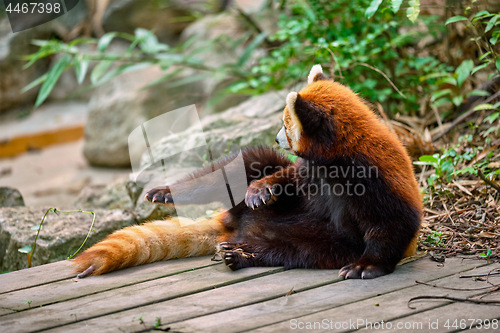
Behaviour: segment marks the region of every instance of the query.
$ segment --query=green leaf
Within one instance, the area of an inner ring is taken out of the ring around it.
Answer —
[[[481,56],[480,56],[478,60],[481,61],[486,57],[490,55],[491,53],[491,51],[489,51],[487,52]]]
[[[161,51],[166,50],[169,48],[166,44],[159,43],[157,38],[151,31],[141,28],[137,28],[135,31],[135,35],[139,42],[139,46],[144,53],[155,54]]]
[[[497,59],[495,64],[498,71],[500,71],[500,58]]]
[[[18,252],[23,253],[30,253],[32,251],[32,247],[28,245],[23,247],[19,249],[18,248]]]
[[[492,29],[496,24],[496,23],[500,16],[498,15],[496,15],[492,17],[488,23],[485,29],[485,33],[486,33]]]
[[[199,81],[208,78],[213,77],[213,73],[203,73],[201,74],[191,75],[172,82],[167,85],[168,88],[171,88],[180,86]]]
[[[290,161],[293,162],[297,161],[299,157],[295,155],[291,154],[288,154],[287,156]]]
[[[419,15],[420,11],[420,4],[419,0],[409,0],[408,4],[409,6],[407,10],[407,16],[412,23],[415,23]]]
[[[68,44],[69,47],[81,44],[94,43],[96,43],[95,39],[91,38],[79,38],[74,40],[69,43]]]
[[[105,73],[110,67],[114,62],[115,61],[109,60],[106,60],[99,62],[93,70],[90,77],[92,85],[97,85],[99,80]]]
[[[382,2],[382,0],[372,0],[372,1],[369,6],[366,10],[365,13],[365,17],[369,19],[370,18],[373,16],[378,9],[380,5]]]
[[[139,70],[152,66],[152,64],[150,63],[139,63],[135,64],[126,64],[122,65],[119,67],[104,74],[95,84],[95,86],[101,85],[113,78],[121,74],[126,73],[127,73]]]
[[[441,97],[442,97],[451,93],[452,93],[451,89],[443,89],[445,90],[440,90],[432,94],[430,101],[433,102]]]
[[[442,73],[431,73],[431,74],[420,77],[420,82],[430,79],[442,77],[448,76],[451,74],[444,72],[440,72]]]
[[[86,59],[80,59],[75,62],[75,71],[78,83],[81,84],[82,84],[85,78],[87,71],[88,70],[90,61]]]
[[[456,106],[460,106],[462,104],[463,100],[463,96],[459,95],[452,98],[452,103]]]
[[[100,39],[97,46],[98,51],[102,53],[103,52],[107,49],[111,41],[116,37],[117,33],[115,32],[111,32],[104,34]]]
[[[476,66],[471,72],[471,76],[472,75],[481,70],[487,67],[488,67],[489,63],[489,62]]]
[[[440,107],[441,106],[446,105],[450,103],[452,103],[450,99],[446,97],[445,97],[437,100],[431,104],[431,107],[436,108]]]
[[[47,79],[47,74],[44,74],[29,84],[21,90],[21,93],[23,93],[42,83]]]
[[[489,110],[493,109],[493,105],[489,104],[481,104],[479,105],[478,105],[473,109],[474,111],[485,110]]]
[[[41,225],[37,225],[30,228],[32,230],[38,231],[41,227]]]
[[[468,20],[468,18],[461,16],[454,16],[450,18],[446,21],[445,25],[446,25],[457,22],[466,20],[467,22]]]
[[[472,96],[489,96],[491,95],[490,92],[484,90],[476,89],[466,94],[467,97]]]
[[[47,98],[54,87],[60,76],[72,59],[70,55],[66,55],[58,61],[51,70],[47,73],[47,77],[42,86],[39,92],[37,99],[35,103],[35,108],[41,105]]]
[[[248,60],[255,49],[265,40],[267,36],[267,32],[262,32],[246,47],[239,60],[237,66],[239,67],[245,64]]]
[[[397,13],[398,12],[403,1],[404,0],[391,0],[391,8],[393,12],[393,13]]]
[[[495,112],[497,113],[494,113],[485,118],[483,121],[484,122],[488,121],[491,125],[500,115],[500,112]]]
[[[490,38],[490,42],[492,45],[496,45],[500,36],[500,35],[496,34],[497,35],[492,36],[492,38]]]
[[[419,157],[419,161],[424,162],[433,163],[437,163],[438,161],[439,160],[435,157],[431,155],[424,155]]]
[[[481,19],[484,18],[493,16],[495,14],[491,14],[487,11],[483,10],[474,15],[472,22],[475,23],[476,21]]]
[[[469,60],[464,60],[455,71],[457,75],[457,82],[459,87],[461,87],[464,82],[469,76],[474,65],[473,60],[467,59]]]
[[[179,68],[175,70],[148,84],[144,87],[140,89],[145,89],[160,83],[166,80],[176,76],[184,71],[184,68]]]

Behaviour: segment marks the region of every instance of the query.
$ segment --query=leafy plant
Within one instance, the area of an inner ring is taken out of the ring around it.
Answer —
[[[438,231],[442,228],[440,226],[437,230],[433,231],[428,235],[424,241],[425,244],[426,242],[429,246],[442,247],[445,245],[444,241],[444,237],[442,233]]]
[[[488,264],[489,264],[491,256],[492,256],[492,252],[491,248],[488,248],[487,252],[479,255],[479,257],[487,260]]]
[[[152,84],[169,81],[178,86],[209,77],[214,78],[219,82],[231,82],[221,94],[242,94],[253,95],[290,86],[304,79],[313,64],[322,63],[337,80],[343,81],[369,100],[382,103],[386,112],[416,113],[419,109],[419,99],[435,90],[434,82],[420,81],[421,77],[437,72],[447,71],[448,67],[432,57],[419,58],[415,53],[407,51],[407,46],[414,45],[423,34],[411,28],[417,18],[430,29],[427,34],[436,34],[443,27],[436,24],[437,17],[418,15],[419,1],[410,0],[408,4],[413,13],[406,13],[410,20],[405,18],[400,8],[402,1],[378,2],[367,0],[340,0],[336,1],[318,0],[294,0],[285,2],[276,10],[278,31],[271,35],[265,31],[250,32],[237,39],[226,36],[210,41],[200,41],[194,37],[174,47],[159,42],[152,32],[139,28],[134,35],[116,32],[107,33],[99,39],[78,39],[66,44],[57,40],[35,42],[40,48],[38,52],[27,57],[29,67],[38,59],[54,54],[64,54],[49,72],[25,87],[25,91],[42,84],[35,106],[39,106],[47,97],[63,71],[74,68],[78,82],[83,83],[92,62],[97,63],[90,75],[92,87],[101,85],[118,75],[157,64],[164,70],[177,67]],[[216,67],[205,65],[198,55],[207,51],[221,48],[229,50],[243,49],[235,61]],[[129,43],[128,50],[120,55],[108,50],[110,43],[117,38]],[[187,68],[197,69],[198,73],[175,81],[170,79],[181,74]],[[259,58],[255,58],[255,51],[264,45],[272,48]],[[97,47],[97,53],[88,51],[88,45]],[[368,19],[364,16],[369,8],[373,10]]]
[[[49,208],[44,215],[42,219],[40,224],[31,228],[31,230],[36,230],[37,232],[35,239],[32,246],[27,245],[17,250],[21,253],[27,253],[28,267],[29,269],[32,265],[32,260],[36,247],[37,240],[41,229],[45,219],[49,212],[52,212],[59,216],[59,213],[71,213],[78,212],[90,214],[93,216],[93,219],[88,233],[86,237],[80,247],[70,256],[67,258],[69,259],[73,258],[81,249],[84,245],[93,230],[93,226],[95,221],[95,213],[91,211],[84,211],[80,209],[71,211],[62,211],[55,208]]]

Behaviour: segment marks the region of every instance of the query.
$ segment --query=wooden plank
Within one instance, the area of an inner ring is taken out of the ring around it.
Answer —
[[[68,260],[66,260],[35,267],[12,272],[0,275],[0,294],[35,286],[37,286],[62,280],[76,276],[76,273],[73,273],[73,268],[71,264]]]
[[[210,256],[191,258],[153,263],[148,265],[139,266],[98,276],[91,276],[84,279],[77,279],[76,277],[34,287],[14,291],[0,295],[0,303],[2,307],[16,311],[26,310],[32,308],[63,301],[124,286],[155,279],[191,270],[195,268],[221,264],[210,260]],[[50,275],[50,270],[45,272]]]
[[[170,325],[172,331],[189,332],[211,331],[230,332],[244,331],[292,319],[301,316],[332,308],[348,303],[358,301],[411,286],[414,284],[414,280],[429,281],[444,276],[467,270],[480,265],[485,265],[484,261],[463,260],[459,258],[448,259],[445,267],[439,268],[436,263],[426,258],[398,267],[395,273],[372,280],[347,280],[330,285],[294,294],[286,298],[281,298],[193,319]]]
[[[448,302],[432,301],[416,302],[411,305],[416,306],[416,310],[408,308],[407,303],[410,298],[422,295],[442,295],[451,294],[461,297],[467,297],[486,292],[485,290],[473,291],[453,291],[415,284],[414,286],[346,305],[304,316],[296,317],[293,321],[289,320],[251,331],[254,332],[277,332],[289,330],[304,329],[317,327],[313,332],[348,332],[357,329],[364,331],[367,327],[378,332],[383,330],[381,325],[394,319],[394,324],[389,324],[399,332],[403,330],[396,327],[398,321],[404,326],[413,324],[407,316],[429,309],[439,310],[435,308],[450,303]],[[430,282],[435,285],[457,288],[478,288],[492,286],[485,282],[474,282],[469,279],[460,279],[457,274],[449,277],[439,279]],[[500,267],[500,264],[478,268],[474,273],[488,273],[492,268]],[[425,324],[423,328],[413,327],[413,331],[430,331]],[[423,321],[414,321],[414,326]],[[404,318],[399,321],[398,318]]]
[[[0,317],[0,327],[7,332],[26,332],[42,330],[67,324],[82,320],[135,308],[220,287],[225,285],[281,271],[281,267],[268,268],[264,267],[247,269],[233,272],[223,265],[219,264],[212,266],[135,284],[126,287],[114,289],[94,294],[89,290],[87,296],[42,307],[35,307],[31,306],[31,310],[8,315]],[[46,297],[51,297],[47,294],[53,293],[54,289],[46,287],[45,292]],[[95,280],[104,280],[105,276],[95,277]],[[80,284],[86,283],[84,279]]]
[[[486,329],[484,325],[485,323],[483,320],[482,322],[476,321],[477,324],[475,328],[470,328],[472,329],[467,328],[466,331],[469,333],[476,333],[487,332],[491,332],[491,330],[495,330],[492,332],[497,332],[500,330],[500,326],[498,329],[496,326],[497,325],[491,326],[491,321],[489,322],[490,324]],[[497,314],[497,315],[490,319],[494,319],[498,320],[499,323],[500,321],[500,315]],[[461,332],[465,330],[459,330],[456,332]]]
[[[297,292],[340,281],[338,271],[326,270],[314,270],[296,269],[282,272],[199,293],[167,301],[104,316],[60,327],[49,331],[53,333],[58,332],[135,332],[152,327],[156,321],[156,317],[161,317],[162,327],[171,323],[231,309],[284,296],[292,290]],[[132,319],[142,317],[144,324]]]
[[[3,309],[5,308],[0,307],[0,316],[3,315],[14,313],[15,313],[14,311],[7,309]]]
[[[452,332],[466,330],[470,327],[472,319],[485,321],[485,319],[498,318],[500,310],[499,306],[491,305],[486,305],[459,303],[452,304],[416,314],[390,323],[394,326],[401,322],[403,323],[421,322],[423,327],[422,332]],[[484,328],[480,332],[500,332],[500,322],[497,322],[497,325],[488,329]],[[396,332],[415,332],[416,330],[401,329]],[[381,329],[380,332],[394,332],[394,330]],[[464,323],[464,330],[459,326]]]

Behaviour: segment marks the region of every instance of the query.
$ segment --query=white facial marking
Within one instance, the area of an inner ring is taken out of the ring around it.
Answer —
[[[276,140],[280,147],[284,149],[289,149],[291,148],[288,142],[286,135],[286,131],[284,126],[283,126],[277,135]]]

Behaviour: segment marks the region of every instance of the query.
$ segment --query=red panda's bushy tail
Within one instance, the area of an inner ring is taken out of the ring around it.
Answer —
[[[128,227],[117,231],[107,237],[102,241],[94,245],[76,257],[72,262],[76,267],[76,271],[85,272],[78,277],[84,277],[91,274],[98,275],[125,268],[169,259],[201,256],[215,253],[215,248],[222,229],[221,221],[223,213],[212,218],[181,227],[176,219],[170,220],[149,222],[141,225]]]

